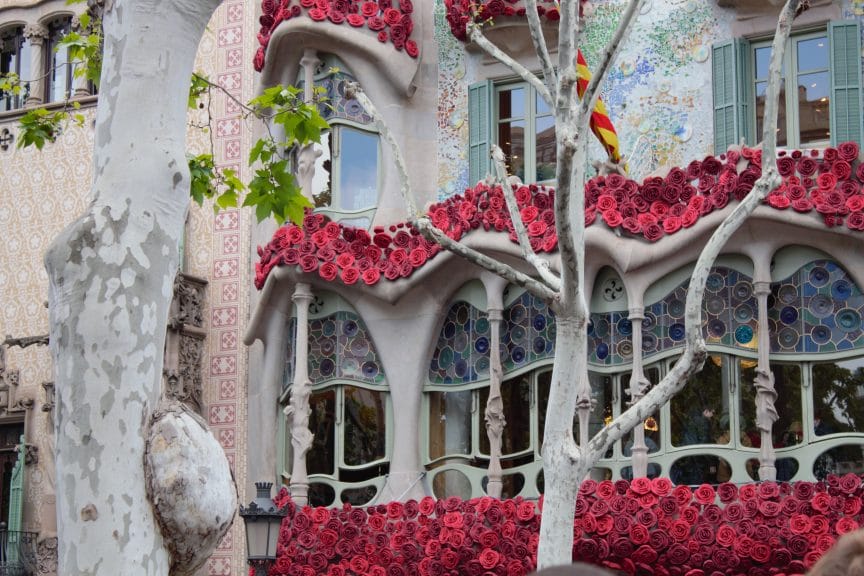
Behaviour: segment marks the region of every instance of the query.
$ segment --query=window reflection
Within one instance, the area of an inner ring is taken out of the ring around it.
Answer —
[[[309,427],[314,436],[312,446],[307,455],[307,468],[309,474],[333,474],[335,457],[335,429],[336,391],[331,389],[312,394],[310,398],[310,412]]]
[[[471,453],[471,412],[473,391],[469,390],[450,392],[430,392],[429,415],[429,448],[430,458],[434,460],[448,455],[461,454],[467,455]]]
[[[386,418],[383,393],[358,387],[346,386],[344,390],[344,461],[346,465],[361,465],[385,458],[385,432]]]
[[[814,414],[813,435],[818,436],[841,432],[856,432],[864,430],[864,377],[864,358],[826,363],[814,364],[812,373]]]
[[[774,376],[774,387],[777,393],[775,404],[779,419],[773,424],[772,437],[773,446],[777,448],[799,445],[803,439],[801,388],[801,369],[799,365],[787,364],[771,364],[770,368]],[[757,362],[749,359],[739,359],[740,405],[740,442],[743,447],[761,447],[761,434],[756,425],[756,388],[754,384]]]
[[[829,450],[820,455],[816,460],[814,464],[813,473],[818,480],[822,480],[829,474],[841,475],[851,473],[858,475],[864,474],[864,453],[860,444],[849,444],[836,447]]]
[[[731,464],[725,459],[715,456],[699,456],[683,457],[673,463],[670,470],[670,478],[674,484],[699,485],[704,483],[711,484],[716,484],[727,481],[731,478],[732,472]]]
[[[71,31],[71,17],[62,17],[49,24],[48,29],[49,33],[46,52],[48,68],[47,97],[46,102],[55,102],[64,100],[71,95],[73,71],[71,62],[69,58],[69,46],[60,44],[60,40]]]
[[[375,206],[377,201],[378,183],[378,135],[340,125],[339,130],[340,141],[339,168],[340,201],[337,208],[344,210],[359,210]]]
[[[690,379],[684,389],[671,400],[671,430],[673,446],[685,446],[703,444],[729,444],[729,406],[728,402],[729,368],[727,359],[719,355],[710,355],[706,361],[702,370]]]
[[[502,437],[501,452],[503,456],[515,454],[531,448],[530,425],[530,382],[528,374],[516,378],[504,381],[501,386],[504,416],[506,423]],[[485,428],[485,422],[479,421],[480,452],[484,454],[490,454],[490,449],[488,435]],[[480,405],[484,411],[489,397],[489,387],[480,390]]]
[[[612,398],[613,377],[593,372],[589,372],[589,377],[592,393],[592,400],[594,404],[594,408],[589,416],[589,433],[592,437],[606,426],[613,416]],[[539,409],[538,420],[538,429],[539,446],[542,446],[551,379],[551,372],[543,373],[538,380],[538,405]],[[573,436],[577,443],[580,441],[578,415],[574,413],[573,428]],[[608,459],[614,455],[611,447],[603,456]]]

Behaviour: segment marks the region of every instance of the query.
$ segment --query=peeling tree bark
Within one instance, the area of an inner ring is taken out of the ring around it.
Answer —
[[[105,42],[101,90],[97,112],[92,202],[87,211],[57,237],[44,258],[50,281],[50,337],[56,375],[56,446],[59,573],[66,575],[167,575],[171,561],[147,496],[143,469],[149,420],[159,401],[166,324],[178,257],[178,248],[189,198],[189,179],[185,154],[186,95],[197,47],[206,25],[219,2],[215,0],[118,0],[107,4],[103,19]]]

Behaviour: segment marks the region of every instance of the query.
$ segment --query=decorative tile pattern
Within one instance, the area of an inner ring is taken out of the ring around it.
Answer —
[[[540,360],[554,357],[555,325],[554,315],[544,302],[526,292],[504,310],[501,332],[501,349],[503,370],[507,372]]]
[[[864,295],[856,284],[836,262],[825,260],[817,260],[804,266],[787,278],[771,285],[772,295],[769,311],[769,321],[771,328],[771,351],[777,353],[829,353],[864,347],[864,336],[862,320],[864,316]]]
[[[356,313],[345,311],[340,311],[324,318],[309,321],[309,373],[311,382],[315,385],[333,380],[348,380],[376,385],[385,385],[386,378],[374,346],[364,322]]]
[[[466,302],[458,302],[453,304],[447,314],[438,339],[438,343],[433,354],[429,371],[429,381],[435,384],[460,384],[488,378],[489,372],[490,329],[487,314]]]

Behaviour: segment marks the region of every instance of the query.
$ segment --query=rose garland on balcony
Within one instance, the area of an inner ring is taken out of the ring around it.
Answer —
[[[702,217],[746,196],[761,173],[761,150],[745,148],[691,162],[685,169],[675,167],[664,177],[648,177],[641,184],[619,175],[595,177],[585,185],[586,226],[600,220],[620,233],[652,242],[694,225]],[[258,249],[260,260],[256,265],[255,283],[259,290],[275,265],[299,265],[305,273],[317,272],[327,281],[339,279],[346,284],[375,284],[383,277],[391,281],[407,277],[442,250],[437,245],[425,240],[409,223],[374,228],[373,233],[332,222],[320,214],[308,214],[302,228],[291,224],[278,230],[269,244]],[[864,164],[858,162],[859,146],[850,142],[822,150],[781,152],[777,164],[783,182],[766,198],[766,204],[778,210],[791,209],[799,213],[818,212],[828,227],[844,226],[853,231],[864,231]],[[517,240],[501,188],[479,184],[428,208],[432,223],[456,241],[475,229],[508,233],[512,242]],[[554,252],[557,248],[553,206],[555,191],[545,186],[528,185],[514,188],[520,215],[527,228],[532,248],[538,252]]]
[[[738,487],[732,484],[703,485],[693,490],[686,486],[673,486],[667,478],[584,482],[577,500],[574,533],[573,559],[590,562],[629,574],[670,576],[773,575],[801,574],[816,562],[842,534],[857,529],[862,520],[862,480],[849,473],[843,477],[829,476],[824,483],[797,482],[793,484],[766,482]],[[275,502],[289,507],[280,532],[277,559],[270,575],[389,576],[498,575],[522,576],[535,568],[540,512],[533,502],[520,499],[500,500],[484,497],[464,501],[454,497],[436,501],[432,498],[359,508],[346,504],[339,508],[307,507],[297,510],[283,488]]]
[[[281,22],[305,15],[317,22],[328,21],[333,24],[346,24],[355,28],[367,28],[376,34],[380,42],[390,42],[397,51],[404,51],[413,58],[419,57],[419,46],[411,37],[414,27],[412,0],[298,0],[262,0],[262,14],[259,18],[260,27],[258,38],[260,46],[254,57],[254,68],[260,72],[263,68],[267,48],[272,34]]]
[[[489,20],[496,20],[502,17],[515,17],[524,18],[526,14],[526,6],[519,0],[445,0],[446,18],[454,37],[462,42],[467,41],[466,24],[472,19],[476,22],[483,22]],[[550,22],[557,22],[561,19],[557,3],[553,0],[540,0],[537,7],[538,15]],[[586,0],[581,0],[580,5],[584,4]]]

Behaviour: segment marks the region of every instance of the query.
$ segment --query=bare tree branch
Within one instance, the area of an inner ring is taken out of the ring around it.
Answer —
[[[556,291],[560,289],[560,279],[550,270],[549,263],[535,252],[531,246],[527,231],[520,213],[515,196],[510,185],[508,184],[503,152],[499,146],[493,144],[492,151],[492,157],[496,180],[501,186],[508,210],[523,256],[535,269],[544,283],[550,288]]]
[[[549,90],[543,82],[533,73],[517,61],[512,58],[488,40],[481,30],[479,24],[473,22],[473,20],[469,20],[466,27],[469,38],[489,55],[508,67],[518,76],[533,87],[537,92],[551,108],[555,105]]]
[[[624,43],[632,27],[633,22],[645,0],[630,0],[630,1],[612,38],[604,51],[601,61],[594,72],[583,96],[577,117],[581,124],[587,125],[587,120],[582,120],[590,116],[588,112],[594,109],[600,92],[599,88],[601,87],[607,76],[612,64]]]
[[[530,293],[547,302],[553,302],[557,300],[558,294],[542,282],[503,263],[485,255],[478,251],[450,238],[442,231],[434,226],[428,218],[424,216],[417,219],[414,224],[425,238],[438,244],[444,248],[464,258],[470,262],[503,278],[514,284],[524,288]]]
[[[528,21],[531,38],[538,56],[544,76],[544,81],[550,93],[550,98],[556,95],[558,80],[557,74],[549,54],[539,14],[537,10],[537,0],[526,0],[526,13]]]
[[[374,121],[379,132],[391,149],[400,176],[400,192],[409,213],[409,220],[416,220],[420,215],[415,203],[410,185],[407,168],[399,146],[381,115],[375,106],[365,94],[359,84],[352,82],[346,88],[346,98],[355,98]]]

